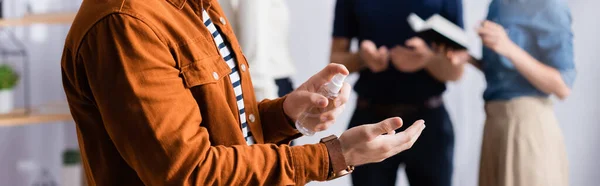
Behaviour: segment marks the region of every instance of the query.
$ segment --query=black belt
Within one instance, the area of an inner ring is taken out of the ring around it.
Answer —
[[[396,103],[387,103],[383,104],[379,103],[373,103],[367,99],[359,97],[357,101],[357,109],[368,110],[385,115],[394,116],[400,116],[400,115],[416,113],[422,110],[434,109],[438,108],[443,105],[443,100],[442,96],[434,96],[427,99],[421,103],[410,104]]]

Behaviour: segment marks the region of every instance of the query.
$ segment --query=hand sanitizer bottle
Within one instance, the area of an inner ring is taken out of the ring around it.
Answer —
[[[310,107],[302,113],[298,119],[295,123],[297,130],[306,136],[310,136],[314,135],[315,131],[304,127],[310,125],[315,125],[321,122],[320,114],[323,112],[322,109],[315,107]],[[331,81],[325,84],[320,87],[317,93],[321,94],[329,99],[329,103],[327,108],[333,108],[334,106],[333,100],[337,97],[343,85],[346,75],[336,74]]]

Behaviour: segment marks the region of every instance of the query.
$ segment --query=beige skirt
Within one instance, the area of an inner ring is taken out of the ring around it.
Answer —
[[[523,97],[505,101],[492,101],[486,103],[485,108],[487,117],[485,124],[480,163],[479,186],[568,186],[568,166],[563,136],[554,113],[552,102],[546,98]]]

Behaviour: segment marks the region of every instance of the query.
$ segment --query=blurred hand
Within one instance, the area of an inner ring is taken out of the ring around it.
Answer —
[[[454,65],[460,65],[461,63],[465,63],[469,61],[471,57],[467,50],[463,49],[459,50],[455,50],[450,48],[448,48],[444,45],[439,45],[434,43],[432,46],[433,50],[436,51],[436,54],[441,55],[446,55],[442,57],[444,57]]]
[[[379,47],[379,50],[376,46],[372,41],[368,40],[363,40],[360,45],[360,47],[359,54],[362,60],[365,64],[371,71],[375,73],[383,71],[387,69],[389,61],[389,53],[387,47],[383,46]]]
[[[421,38],[417,37],[413,37],[405,42],[406,47],[401,46],[397,46],[392,49],[390,53],[391,60],[394,67],[399,70],[405,72],[414,72],[423,69],[431,60],[434,56],[435,53],[427,45]]]
[[[477,31],[482,40],[483,45],[499,54],[503,56],[507,56],[514,47],[515,45],[510,39],[507,34],[504,28],[500,25],[491,21],[482,21],[481,27]]]
[[[304,111],[312,107],[318,108],[322,111],[318,117],[320,122],[316,123],[310,122],[305,123],[304,127],[313,131],[317,132],[325,130],[332,125],[339,114],[343,111],[345,104],[348,100],[351,90],[351,86],[345,82],[337,98],[330,100],[324,96],[317,93],[320,87],[331,80],[336,74],[340,73],[346,75],[350,74],[346,67],[340,64],[330,64],[313,76],[294,91],[288,94],[283,104],[284,113],[295,122]]]
[[[401,127],[403,123],[401,119],[397,117],[393,118],[390,118],[376,124],[361,125],[350,129],[344,132],[339,139],[342,147],[342,151],[346,161],[347,165],[352,165],[356,166],[376,162],[380,162],[407,149],[411,148],[425,127],[423,120],[419,120],[406,130],[396,134],[395,130]]]

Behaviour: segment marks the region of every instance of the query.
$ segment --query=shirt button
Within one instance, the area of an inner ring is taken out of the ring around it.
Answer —
[[[220,17],[220,22],[224,25],[226,25],[226,21],[224,17]]]
[[[252,114],[250,114],[249,117],[250,122],[255,122],[255,116]]]
[[[219,78],[219,76],[217,72],[213,72],[212,74],[215,80],[218,80]]]
[[[244,73],[245,72],[247,67],[245,66],[247,65],[243,64],[241,65],[241,69]]]

